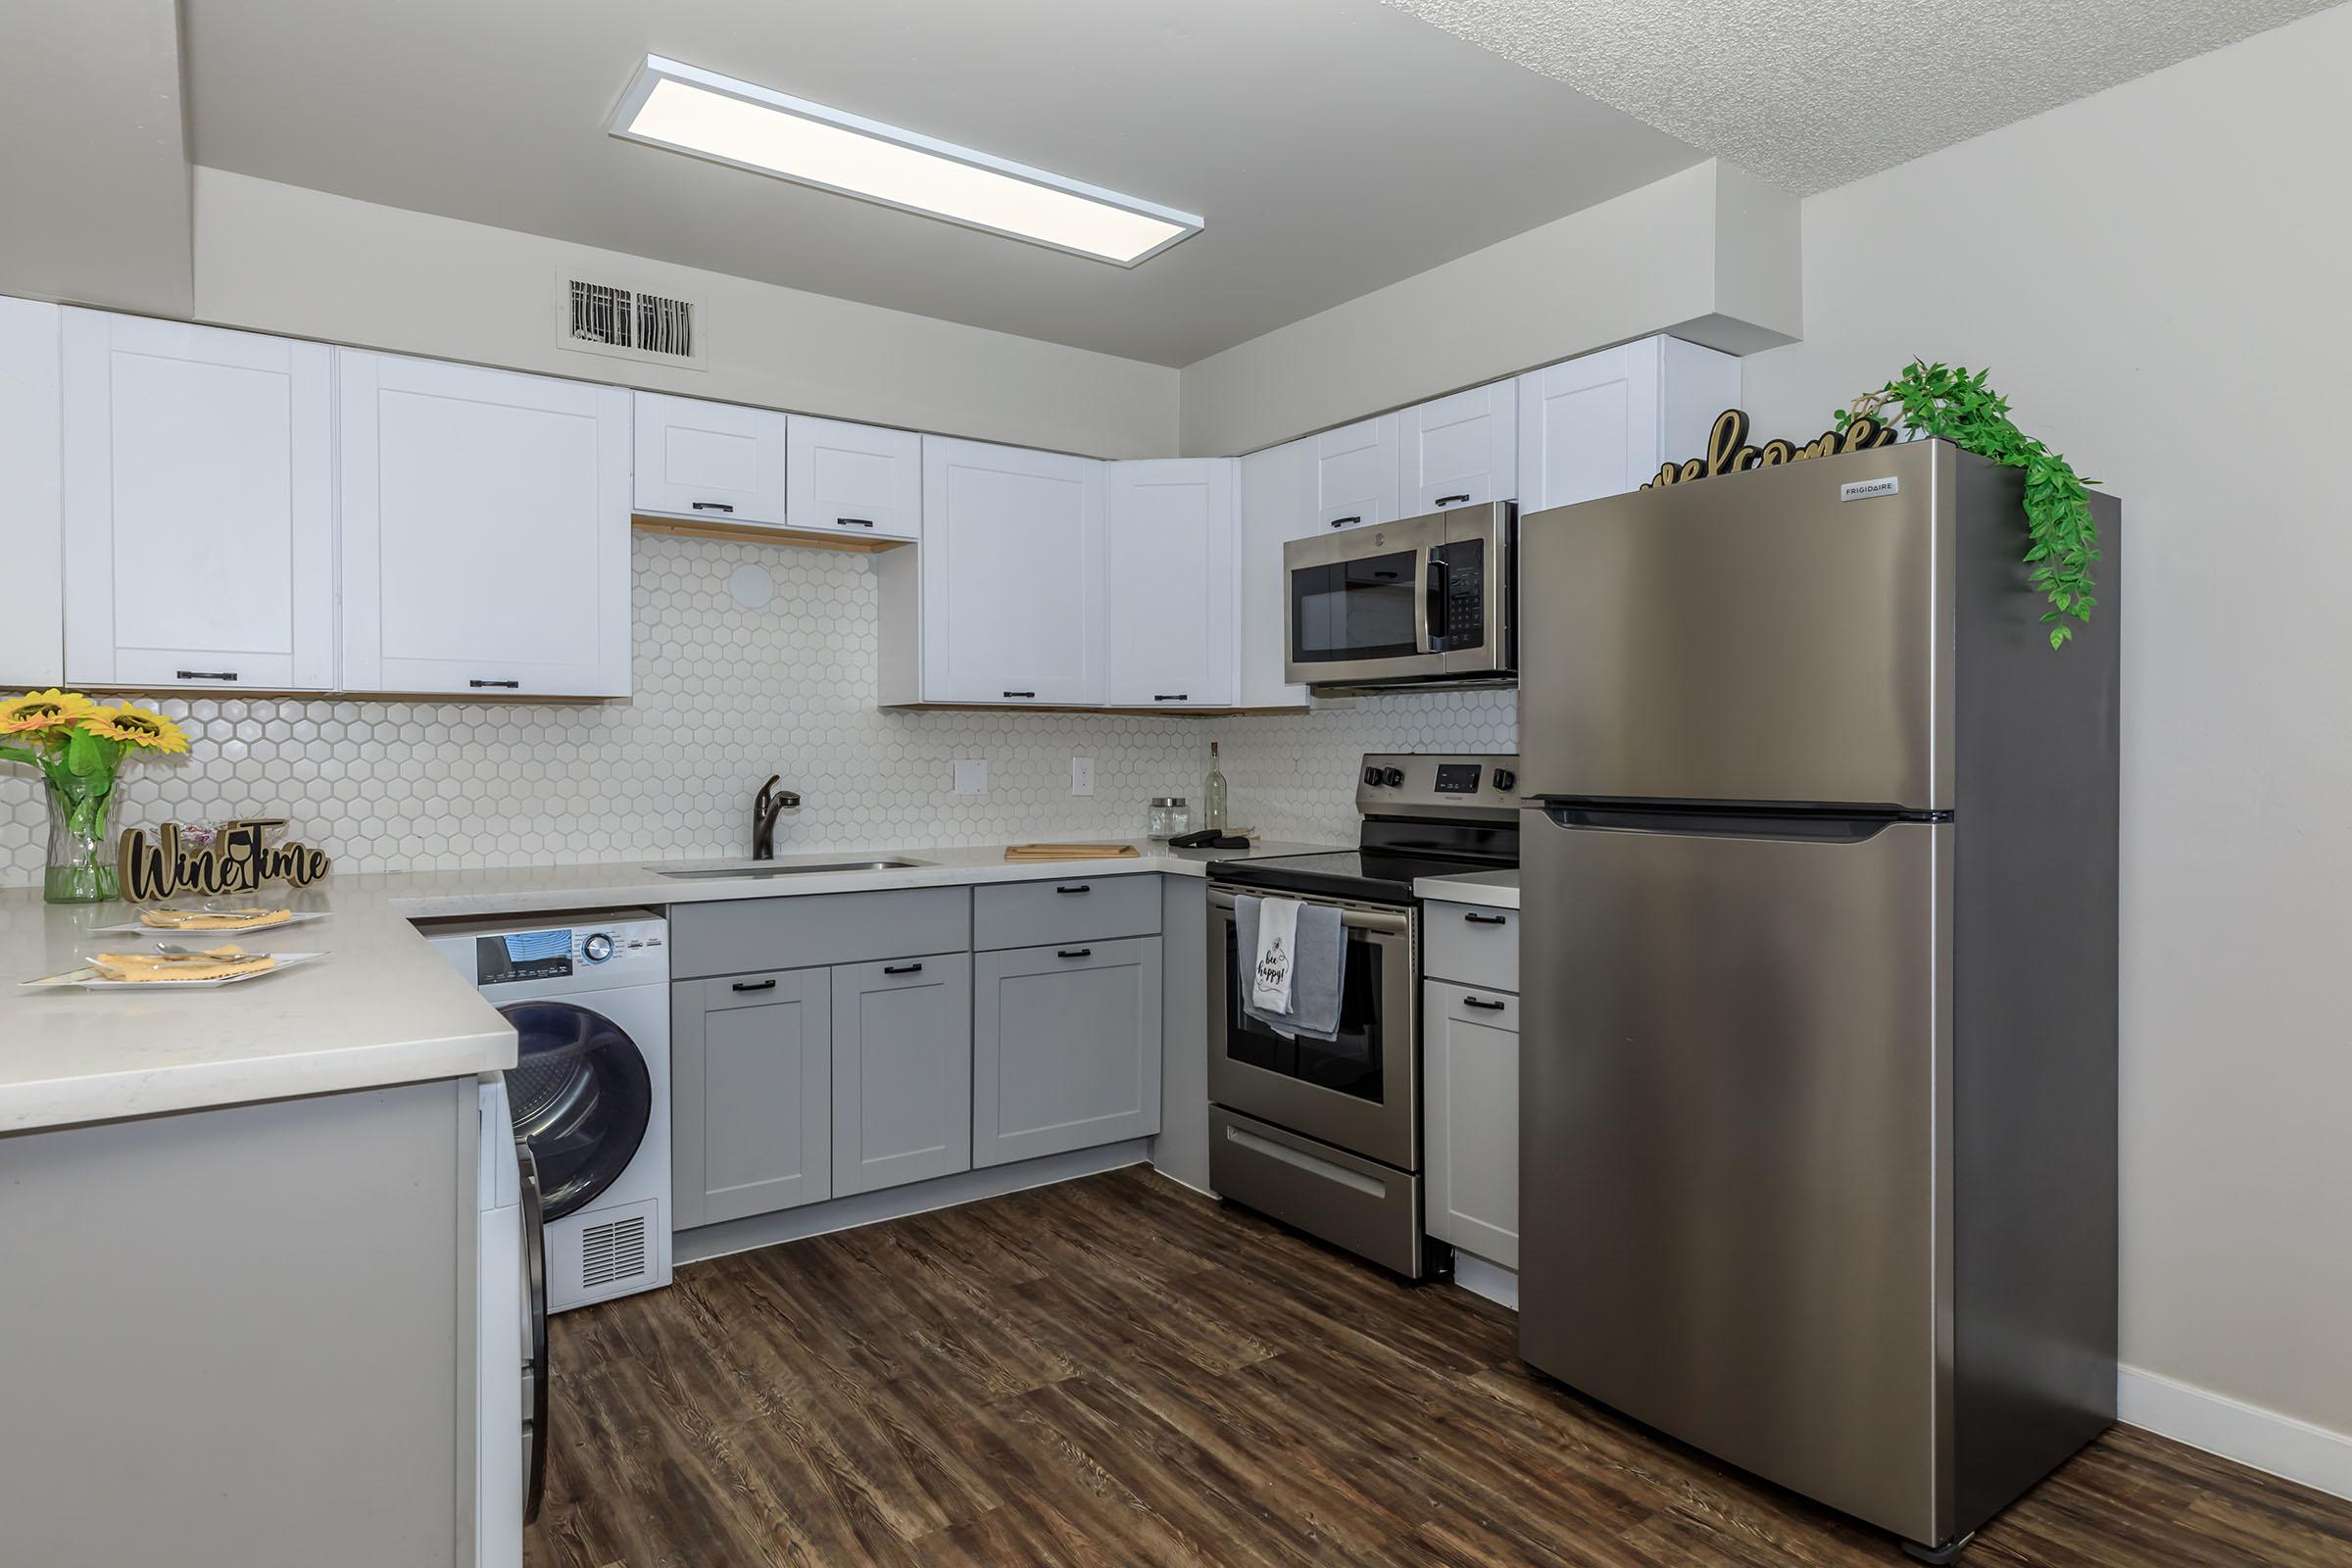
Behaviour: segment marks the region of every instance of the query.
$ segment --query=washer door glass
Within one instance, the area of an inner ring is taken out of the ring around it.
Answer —
[[[509,1004],[499,1009],[519,1034],[517,1066],[505,1075],[514,1129],[536,1160],[546,1221],[558,1220],[589,1204],[616,1179],[640,1148],[651,1122],[652,1085],[644,1054],[627,1033],[604,1015],[571,1004],[540,1001]]]

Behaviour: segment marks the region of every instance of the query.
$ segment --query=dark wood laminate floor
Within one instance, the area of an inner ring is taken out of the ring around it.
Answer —
[[[547,1505],[527,1546],[530,1568],[731,1568],[735,1565],[1837,1565],[1905,1563],[1894,1543],[1643,1431],[1533,1373],[1515,1358],[1511,1315],[1448,1285],[1409,1289],[1241,1211],[1225,1208],[1139,1168],[680,1269],[674,1289],[564,1315],[553,1324],[555,1440]],[[2119,1427],[1983,1533],[1963,1560],[1980,1568],[2070,1564],[2140,1568],[2259,1563],[2313,1568],[2352,1565],[2352,1506],[2137,1431]]]

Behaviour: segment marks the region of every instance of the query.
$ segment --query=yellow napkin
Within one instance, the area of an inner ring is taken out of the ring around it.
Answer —
[[[178,982],[215,979],[265,971],[274,966],[274,957],[269,954],[248,955],[237,945],[223,945],[195,957],[174,957],[156,954],[95,955],[89,962],[107,979],[137,982]]]
[[[151,928],[193,931],[241,931],[259,929],[285,923],[293,917],[290,909],[191,910],[165,908],[152,908],[141,911],[140,923]]]

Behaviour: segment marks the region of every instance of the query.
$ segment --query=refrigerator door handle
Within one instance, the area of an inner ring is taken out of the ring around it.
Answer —
[[[1666,834],[1698,837],[1845,844],[1865,843],[1888,827],[1905,822],[1940,823],[1952,819],[1949,811],[1912,812],[1871,806],[1783,808],[1687,804],[1667,807],[1642,803],[1572,802],[1545,798],[1537,808],[1554,824],[1564,828]]]

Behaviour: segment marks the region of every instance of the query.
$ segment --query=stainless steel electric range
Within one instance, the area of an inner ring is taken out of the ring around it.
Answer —
[[[1411,1278],[1442,1270],[1447,1250],[1423,1233],[1419,1004],[1422,913],[1412,889],[1415,878],[1517,866],[1519,838],[1515,756],[1367,755],[1359,770],[1356,799],[1362,817],[1356,850],[1213,863],[1208,887],[1210,1178],[1216,1192]],[[1338,1035],[1332,1042],[1280,1035],[1244,1012],[1241,989],[1250,966],[1239,955],[1235,913],[1239,899],[1268,896],[1338,906],[1346,938]]]

